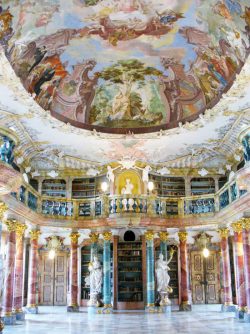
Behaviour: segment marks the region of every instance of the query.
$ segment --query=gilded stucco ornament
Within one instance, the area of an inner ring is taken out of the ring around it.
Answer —
[[[41,231],[39,230],[31,230],[30,233],[30,239],[31,241],[35,240],[39,240],[38,239],[41,234]]]
[[[89,237],[92,243],[97,243],[99,238],[99,233],[93,232],[92,231],[89,235]]]
[[[237,222],[233,223],[232,222],[231,226],[234,232],[239,233],[241,233],[243,228],[242,222],[240,221]]]
[[[0,220],[2,220],[5,213],[8,209],[8,207],[5,203],[1,202],[0,205]]]
[[[161,241],[166,242],[168,239],[169,233],[167,232],[159,232],[159,237]]]
[[[72,244],[77,244],[78,242],[78,238],[79,240],[80,234],[77,232],[72,232],[70,235],[70,237]]]
[[[27,228],[28,227],[24,224],[18,223],[16,225],[16,234],[18,239],[22,239],[23,235],[24,235],[25,231]]]
[[[16,220],[8,220],[3,223],[6,225],[7,229],[9,232],[13,232],[16,231],[17,225],[17,224]]]
[[[154,238],[154,233],[155,235],[154,231],[150,230],[149,230],[144,233],[146,241],[152,241]]]
[[[221,238],[227,238],[228,237],[230,232],[229,228],[222,228],[218,230],[218,232]]]
[[[110,241],[112,238],[112,232],[108,231],[102,233],[104,241],[105,240],[106,241]]]
[[[242,218],[241,220],[243,228],[247,230],[250,230],[250,218]]]
[[[180,231],[179,233],[178,231],[178,235],[180,242],[186,242],[187,241],[188,233],[184,231]]]

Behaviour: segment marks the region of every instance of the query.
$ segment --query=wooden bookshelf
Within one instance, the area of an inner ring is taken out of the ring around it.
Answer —
[[[74,179],[72,183],[72,198],[93,198],[99,196],[103,193],[101,187],[102,182],[106,181],[106,176],[98,176],[100,177]]]
[[[91,260],[91,245],[89,244],[84,246],[83,246],[81,250],[81,296],[82,304],[83,306],[87,306],[87,302],[89,299],[90,288],[85,286],[85,278],[89,275],[88,266]],[[97,250],[98,254],[98,258],[102,266],[103,266],[103,246],[100,244],[98,244],[98,248]],[[111,282],[112,292],[113,290],[113,258],[112,254],[113,246],[111,243]]]
[[[215,193],[215,180],[212,178],[193,178],[191,181],[191,195],[200,195],[211,194]]]
[[[44,180],[42,184],[42,195],[46,196],[55,197],[62,197],[62,198],[66,197],[66,184],[65,180],[59,179],[46,179],[48,180]]]
[[[118,242],[117,251],[117,261],[118,265],[117,282],[118,289],[117,290],[117,309],[144,309],[143,282],[143,269],[142,246],[142,241],[129,241],[127,242]]]
[[[150,174],[149,178],[154,184],[154,191],[158,196],[163,197],[180,197],[185,196],[185,182],[183,178],[179,177],[168,177]]]

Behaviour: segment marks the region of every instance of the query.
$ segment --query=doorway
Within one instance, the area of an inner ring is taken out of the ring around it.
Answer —
[[[218,271],[217,252],[212,250],[207,258],[204,257],[201,251],[191,251],[191,276],[192,294],[193,304],[218,304],[220,301],[219,290],[220,284]]]
[[[52,306],[63,306],[67,304],[67,252],[58,252],[53,260],[48,258],[49,252],[42,252],[41,271],[41,305]]]

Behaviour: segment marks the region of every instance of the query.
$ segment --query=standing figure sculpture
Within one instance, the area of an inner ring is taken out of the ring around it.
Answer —
[[[102,289],[102,268],[97,256],[94,256],[93,261],[94,262],[90,262],[88,267],[89,273],[89,277],[88,275],[85,279],[85,284],[86,286],[90,286],[90,299],[88,303],[88,306],[101,306],[100,296]]]
[[[172,293],[172,289],[169,285],[170,279],[170,277],[168,273],[169,268],[168,265],[171,261],[173,257],[174,251],[175,253],[174,249],[170,249],[170,259],[167,261],[165,261],[162,252],[159,256],[159,258],[156,262],[156,265],[155,270],[156,274],[157,290],[160,295],[160,306],[171,305],[168,295],[171,291]]]

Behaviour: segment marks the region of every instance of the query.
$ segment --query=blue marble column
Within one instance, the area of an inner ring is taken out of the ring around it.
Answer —
[[[112,232],[104,232],[103,235],[104,240],[103,253],[103,271],[104,275],[103,280],[103,297],[104,307],[102,311],[102,313],[111,313],[112,309],[111,298],[111,257],[110,244],[112,236]]]
[[[94,232],[91,232],[89,236],[91,241],[91,261],[93,261],[94,257],[94,256],[98,256],[98,244],[99,234]]]
[[[249,163],[250,161],[250,132],[248,133],[243,137],[242,142],[243,147],[244,151],[244,155],[245,163]]]
[[[147,309],[149,312],[153,312],[155,308],[155,287],[154,266],[154,232],[152,231],[147,231],[146,233],[145,231],[146,247],[146,252],[147,272]]]
[[[164,257],[164,260],[167,260],[167,245],[168,233],[166,232],[161,232],[159,233],[160,241],[160,253],[162,253]]]

